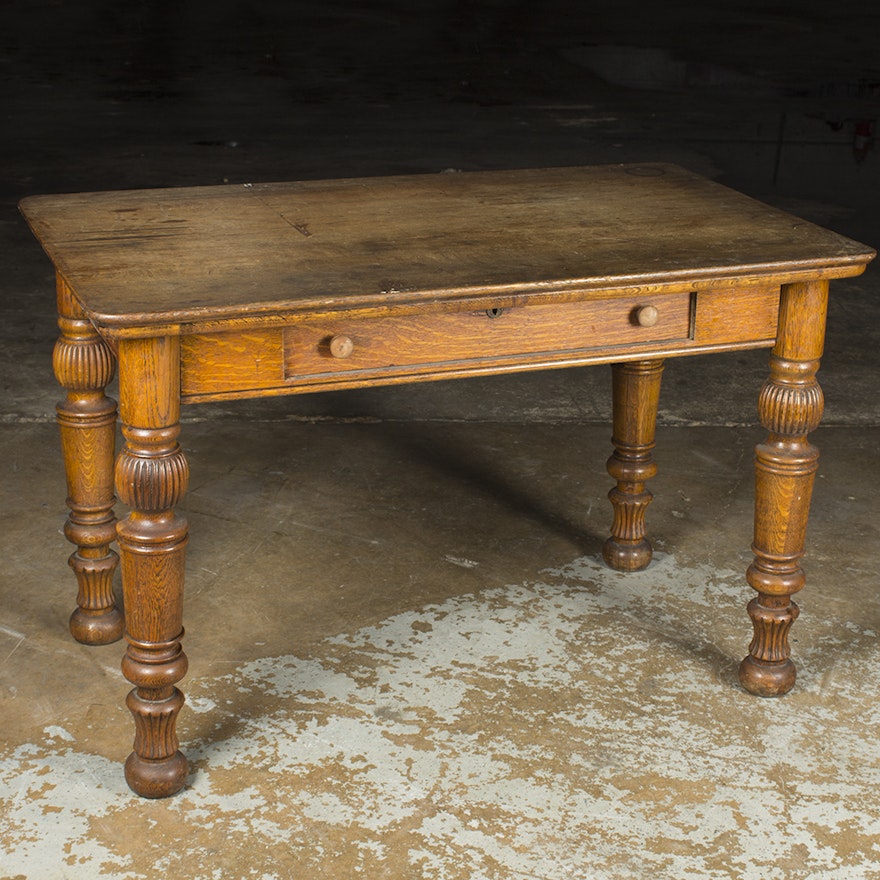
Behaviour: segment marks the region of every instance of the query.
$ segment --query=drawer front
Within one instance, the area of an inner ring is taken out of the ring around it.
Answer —
[[[487,370],[525,363],[539,365],[572,360],[600,349],[623,348],[689,339],[691,323],[691,295],[686,292],[641,299],[627,298],[426,315],[357,319],[338,318],[292,326],[284,330],[284,379],[303,383],[327,381],[337,377],[366,379],[468,370]]]
[[[188,334],[181,338],[181,391],[184,402],[299,392],[601,362],[648,356],[672,356],[709,351],[770,346],[774,341],[779,302],[779,287],[716,289],[517,307],[496,311],[444,312],[360,318],[340,316],[277,327]]]
[[[772,344],[776,334],[779,306],[780,290],[778,286],[763,288],[749,288],[737,290],[703,290],[697,295],[694,322],[694,344],[701,346],[761,344]]]

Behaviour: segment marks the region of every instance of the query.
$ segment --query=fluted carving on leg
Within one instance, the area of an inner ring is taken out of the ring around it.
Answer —
[[[135,688],[129,693],[126,702],[134,717],[135,725],[134,753],[139,761],[160,761],[178,752],[179,741],[176,732],[176,718],[184,702],[184,697],[178,689],[174,688],[170,696],[162,701],[142,699]]]
[[[185,783],[188,763],[178,747],[176,723],[185,698],[176,685],[186,674],[187,659],[181,645],[185,547],[188,534],[188,522],[174,510],[186,493],[189,467],[179,444],[179,390],[177,341],[166,339],[124,341],[120,347],[120,373],[125,443],[116,464],[116,487],[120,498],[132,511],[117,527],[126,605],[126,637],[128,645],[122,665],[124,675],[134,686],[126,701],[136,723],[133,750],[125,765],[126,781],[135,792],[146,797],[164,797],[176,793]],[[143,388],[137,385],[147,377],[150,381]]]
[[[799,612],[798,606],[793,602],[786,602],[783,607],[766,607],[757,596],[748,604],[748,612],[754,624],[754,636],[749,648],[750,654],[770,664],[782,663],[789,659],[791,651],[788,641],[788,633]],[[762,596],[765,602],[771,597]]]
[[[116,470],[116,485],[121,499],[134,509],[146,511],[163,511],[176,507],[186,492],[188,481],[188,465],[177,441],[180,429],[179,424],[163,430],[140,430],[123,425],[122,432],[127,442],[117,459]]]
[[[787,692],[795,684],[796,670],[790,658],[789,632],[800,611],[791,597],[803,588],[806,578],[799,562],[804,554],[806,527],[819,453],[806,436],[820,424],[825,401],[816,377],[822,350],[828,284],[819,282],[810,284],[794,284],[783,288],[778,339],[770,359],[770,376],[760,392],[758,409],[761,423],[769,433],[766,440],[755,448],[755,533],[752,547],[755,557],[746,574],[749,585],[759,593],[747,606],[754,633],[748,654],[740,668],[740,680],[747,691],[769,697]]]
[[[657,467],[652,455],[663,361],[644,361],[613,365],[614,433],[612,439],[614,450],[607,463],[608,473],[617,483],[607,494],[614,510],[611,534],[603,546],[603,557],[609,566],[618,570],[633,571],[647,567],[652,557],[652,547],[646,536],[646,511],[653,498],[645,483],[657,474]]]
[[[64,530],[66,538],[78,548],[68,559],[78,584],[77,606],[70,618],[70,632],[80,642],[93,645],[113,643],[122,636],[124,621],[113,591],[113,578],[119,556],[110,548],[115,536],[113,465],[117,411],[115,402],[103,393],[115,374],[115,358],[84,313],[67,285],[58,278],[58,323],[61,333],[53,351],[53,368],[58,382],[66,391],[66,397],[56,408],[67,481],[69,515]]]
[[[78,393],[83,394],[104,389],[112,379],[115,373],[115,360],[112,353],[107,346],[100,338],[87,318],[59,315],[58,324],[61,332],[53,351],[53,368],[59,383],[76,397]]]
[[[70,558],[69,562],[76,575],[79,588],[77,598],[77,606],[85,612],[101,613],[115,604],[115,594],[113,588],[113,577],[118,564],[118,555],[111,551],[105,555],[93,559],[76,552]]]
[[[818,361],[797,363],[771,356],[771,370],[773,374],[763,385],[759,398],[758,410],[762,425],[775,436],[799,437],[805,436],[819,426],[824,410],[824,395],[815,375],[819,365]]]

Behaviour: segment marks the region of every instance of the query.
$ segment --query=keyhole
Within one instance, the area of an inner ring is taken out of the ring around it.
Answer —
[[[503,308],[491,308],[486,311],[487,316],[490,318],[495,318],[500,317],[504,310]]]

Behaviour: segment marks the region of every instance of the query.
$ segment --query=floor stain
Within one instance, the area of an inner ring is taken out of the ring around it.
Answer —
[[[877,689],[852,683],[831,711],[820,701],[821,675],[808,648],[799,692],[781,701],[755,700],[736,688],[724,672],[733,660],[721,650],[692,650],[716,636],[681,625],[684,610],[740,608],[741,575],[660,555],[645,572],[619,577],[588,557],[546,573],[540,582],[517,584],[448,599],[321,642],[309,656],[262,657],[223,675],[191,683],[192,701],[201,713],[216,713],[229,693],[248,694],[254,710],[220,735],[182,744],[195,768],[187,790],[169,801],[145,802],[127,792],[117,763],[83,751],[69,730],[46,727],[44,743],[10,750],[0,761],[0,834],[7,848],[4,870],[29,880],[156,877],[156,872],[197,880],[229,876],[270,880],[304,876],[356,876],[461,880],[642,878],[647,875],[774,880],[880,877],[880,766],[860,759],[877,717],[870,695]],[[699,684],[699,700],[681,689],[682,678]]]

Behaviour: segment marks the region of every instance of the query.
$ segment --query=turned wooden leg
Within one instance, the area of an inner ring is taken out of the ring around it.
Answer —
[[[799,562],[804,552],[806,527],[815,473],[818,466],[818,450],[807,441],[807,434],[818,426],[823,412],[823,395],[815,376],[822,355],[828,286],[824,281],[786,285],[782,289],[777,341],[770,358],[770,374],[759,397],[759,419],[769,433],[766,441],[756,447],[755,525],[753,551],[756,555],[747,573],[747,581],[759,593],[747,606],[755,634],[738,674],[744,687],[755,695],[772,696],[785,693],[795,684],[796,670],[790,658],[788,634],[799,610],[790,597],[804,587],[805,578]]]
[[[66,538],[78,548],[68,559],[78,582],[77,606],[70,619],[70,632],[80,642],[92,645],[110,644],[122,636],[124,622],[113,593],[113,579],[119,558],[110,546],[115,538],[113,479],[116,419],[116,403],[103,392],[115,373],[115,358],[93,327],[64,281],[59,277],[57,282],[58,322],[61,333],[53,352],[53,368],[58,381],[66,391],[66,397],[56,408],[67,481],[69,515],[64,528]]]
[[[607,564],[616,570],[633,571],[645,568],[652,558],[652,546],[646,537],[645,518],[646,510],[653,496],[644,484],[656,475],[657,467],[652,455],[661,380],[664,363],[660,360],[613,364],[613,453],[607,463],[607,471],[618,482],[608,495],[613,508],[614,517],[610,536],[604,544],[603,555]]]
[[[121,340],[119,352],[121,420],[125,443],[116,464],[116,487],[120,498],[132,511],[117,527],[121,557],[128,647],[122,663],[123,674],[134,686],[126,701],[135,721],[134,749],[124,766],[127,783],[138,795],[155,798],[168,796],[183,788],[187,774],[187,761],[178,748],[176,720],[185,698],[175,685],[185,675],[188,661],[181,647],[185,548],[188,530],[187,521],[173,511],[186,491],[189,467],[177,441],[179,433],[179,339],[171,338]]]

